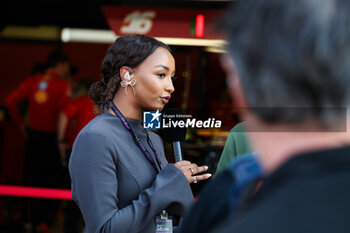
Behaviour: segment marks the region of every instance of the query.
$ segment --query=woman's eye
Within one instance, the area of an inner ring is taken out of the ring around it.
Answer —
[[[177,78],[177,76],[173,76],[172,78],[171,76],[172,81],[176,80]]]
[[[167,75],[164,73],[161,73],[157,74],[160,78],[163,78]]]

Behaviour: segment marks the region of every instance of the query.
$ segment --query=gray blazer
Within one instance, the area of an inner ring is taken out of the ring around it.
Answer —
[[[80,208],[86,225],[85,231],[90,233],[101,232],[116,232],[120,233],[129,232],[156,232],[155,218],[164,208],[172,215],[183,216],[184,212],[193,204],[193,196],[187,180],[181,171],[174,166],[167,163],[162,142],[159,136],[150,131],[152,141],[165,168],[157,173],[135,142],[133,137],[117,117],[106,111],[90,122],[79,134],[74,144],[69,164],[69,170],[72,182],[72,196]],[[146,135],[140,121],[127,120],[149,152],[154,156],[153,152],[147,142]]]

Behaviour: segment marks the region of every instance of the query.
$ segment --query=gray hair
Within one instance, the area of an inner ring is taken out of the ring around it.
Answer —
[[[226,30],[229,43],[229,52],[233,57],[242,81],[243,89],[249,105],[258,116],[266,122],[283,123],[296,123],[316,119],[323,127],[329,127],[334,124],[334,120],[344,113],[349,103],[350,85],[350,0],[239,0],[232,8],[225,20]]]

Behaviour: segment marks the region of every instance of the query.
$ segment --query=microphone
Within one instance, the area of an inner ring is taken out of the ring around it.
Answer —
[[[169,143],[171,143],[174,156],[176,162],[181,161],[182,161],[181,143],[179,142],[184,141],[185,141],[186,135],[186,127],[180,127],[179,124],[168,124],[167,128],[163,126],[162,132],[163,131],[164,140]],[[175,108],[169,108],[171,109],[166,109],[162,114],[162,118],[166,121],[170,121],[174,123],[181,122],[179,121],[184,121],[185,123],[185,118],[183,117],[183,113],[181,109]]]

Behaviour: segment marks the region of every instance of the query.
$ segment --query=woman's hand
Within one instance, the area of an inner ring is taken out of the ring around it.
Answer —
[[[189,161],[184,160],[175,163],[174,166],[181,170],[187,179],[189,183],[196,183],[199,181],[205,180],[211,177],[212,175],[209,173],[201,174],[200,173],[206,172],[208,168],[207,166],[203,166],[199,167],[194,163],[189,162]],[[200,174],[201,175],[196,175],[198,174]]]

